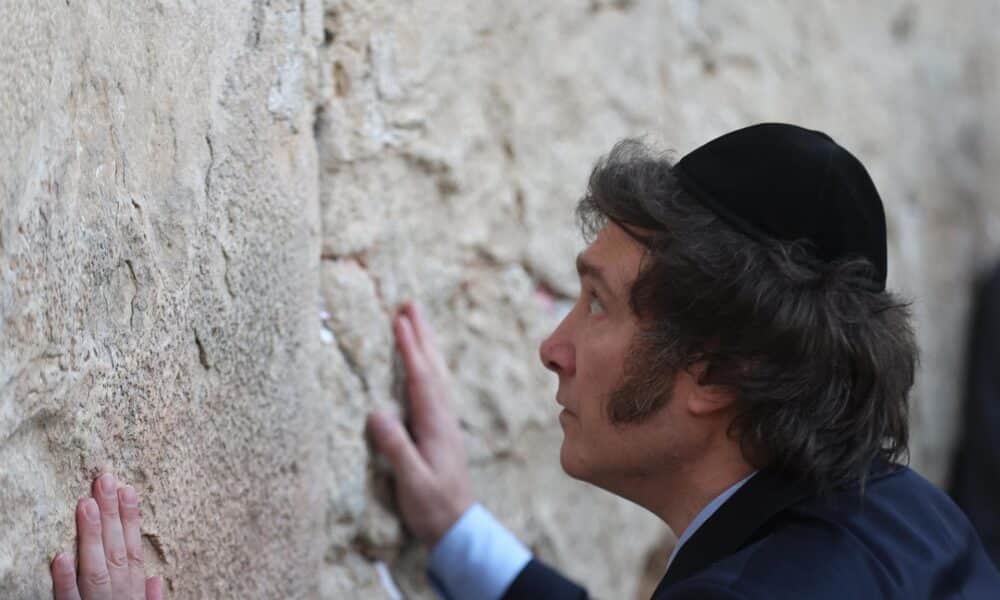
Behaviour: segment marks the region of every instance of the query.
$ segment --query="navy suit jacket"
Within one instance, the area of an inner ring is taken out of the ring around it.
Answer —
[[[979,539],[962,511],[941,491],[908,468],[884,466],[868,480],[862,495],[857,486],[842,488],[822,497],[810,492],[802,484],[767,470],[761,471],[734,494],[683,545],[653,595],[653,600],[769,599],[906,600],[959,598],[969,600],[1000,600],[1000,575],[986,554]],[[534,558],[518,575],[504,596],[504,600],[538,599],[581,600],[588,597],[585,590]]]

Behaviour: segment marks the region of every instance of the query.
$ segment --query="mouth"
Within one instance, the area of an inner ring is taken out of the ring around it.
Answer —
[[[576,414],[567,407],[557,396],[556,399],[556,403],[563,408],[560,414],[561,419],[563,414],[576,418]]]

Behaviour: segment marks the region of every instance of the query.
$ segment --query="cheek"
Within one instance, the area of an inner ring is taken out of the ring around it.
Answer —
[[[598,339],[578,349],[577,372],[581,385],[591,402],[597,400],[606,404],[611,393],[621,384],[629,345],[620,340],[614,339]]]
[[[578,340],[576,362],[577,372],[572,385],[576,417],[564,417],[560,419],[564,437],[560,453],[560,461],[566,473],[579,479],[601,478],[601,474],[628,467],[633,450],[629,432],[612,426],[608,417],[608,405],[612,393],[621,385],[627,353],[633,329]]]
[[[582,416],[578,423],[569,423],[565,429],[566,433],[560,458],[565,471],[574,477],[596,483],[613,481],[621,477],[641,477],[653,474],[667,466],[677,464],[680,457],[684,455],[683,449],[691,443],[680,430],[665,407],[652,421],[620,427],[613,427],[605,414],[593,410]]]

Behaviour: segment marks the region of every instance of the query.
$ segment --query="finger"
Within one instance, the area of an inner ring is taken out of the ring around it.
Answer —
[[[151,577],[145,580],[145,600],[162,600],[163,596],[162,583],[162,579],[159,577]]]
[[[97,503],[91,498],[85,498],[79,502],[76,513],[78,541],[78,553],[80,561],[78,583],[81,594],[89,600],[110,600],[112,597],[110,576],[107,567],[102,538],[100,514]]]
[[[102,539],[108,571],[110,576],[112,597],[116,599],[124,599],[129,597],[130,581],[129,567],[125,544],[117,493],[117,480],[111,473],[105,473],[95,480],[92,491],[100,510]]]
[[[414,378],[425,379],[428,374],[427,369],[428,365],[425,359],[421,345],[417,339],[411,318],[406,313],[401,313],[394,319],[394,331],[398,347],[402,356],[408,377]]]
[[[405,307],[406,313],[413,322],[417,339],[422,345],[429,346],[434,346],[437,341],[435,332],[427,319],[422,307],[415,302],[411,302]]]
[[[424,354],[416,341],[412,323],[406,316],[399,318],[397,326],[399,345],[406,371],[410,422],[419,441],[428,435],[439,430],[444,391],[440,389],[440,378],[434,377]]]
[[[441,352],[441,348],[435,331],[429,322],[422,307],[418,304],[414,302],[409,304],[406,308],[418,342],[424,351],[425,356],[443,373],[447,372],[447,364]]]
[[[376,447],[378,451],[385,455],[391,464],[397,479],[418,480],[426,474],[428,468],[426,464],[402,423],[396,417],[383,413],[373,413],[368,420],[368,425]]]
[[[80,596],[76,580],[76,575],[72,556],[64,553],[59,553],[53,560],[50,567],[53,585],[53,594],[55,600],[80,600]]]
[[[433,383],[428,362],[416,338],[412,323],[408,317],[402,315],[396,319],[395,325],[396,337],[406,372],[407,386],[410,396],[411,407],[416,413],[421,414],[426,412],[428,403],[435,394],[429,393],[428,387]]]
[[[132,486],[125,486],[117,490],[129,572],[129,598],[133,600],[142,600],[146,597],[143,552],[141,537],[141,531],[140,514],[137,494]]]

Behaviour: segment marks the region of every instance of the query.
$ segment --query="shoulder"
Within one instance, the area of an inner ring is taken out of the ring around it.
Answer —
[[[963,588],[967,583],[953,580],[962,565],[974,572],[985,558],[978,541],[967,520],[944,493],[908,468],[902,468],[869,481],[862,495],[856,490],[839,492],[830,496],[810,498],[778,514],[761,537],[675,586],[662,599],[697,597],[694,591],[703,590],[701,597],[726,599],[731,598],[916,598],[946,583]]]
[[[834,522],[813,516],[784,514],[777,525],[765,536],[671,587],[655,600],[681,600],[689,598],[708,598],[722,600],[759,600],[777,598],[808,598],[818,600],[848,598],[881,598],[878,579],[872,575],[880,569],[870,561],[870,549]]]
[[[944,492],[908,467],[899,467],[893,471],[869,480],[862,492],[855,488],[826,497],[815,498],[793,509],[792,516],[805,517],[824,523],[850,534],[861,543],[870,546],[901,543],[907,548],[916,550],[915,546],[933,546],[943,551],[965,549],[976,537],[965,515]]]
[[[725,599],[808,598],[816,600],[840,598],[878,598],[879,583],[872,574],[880,569],[870,561],[870,549],[835,522],[813,516],[785,514],[769,534],[678,584],[663,600],[700,597]]]

